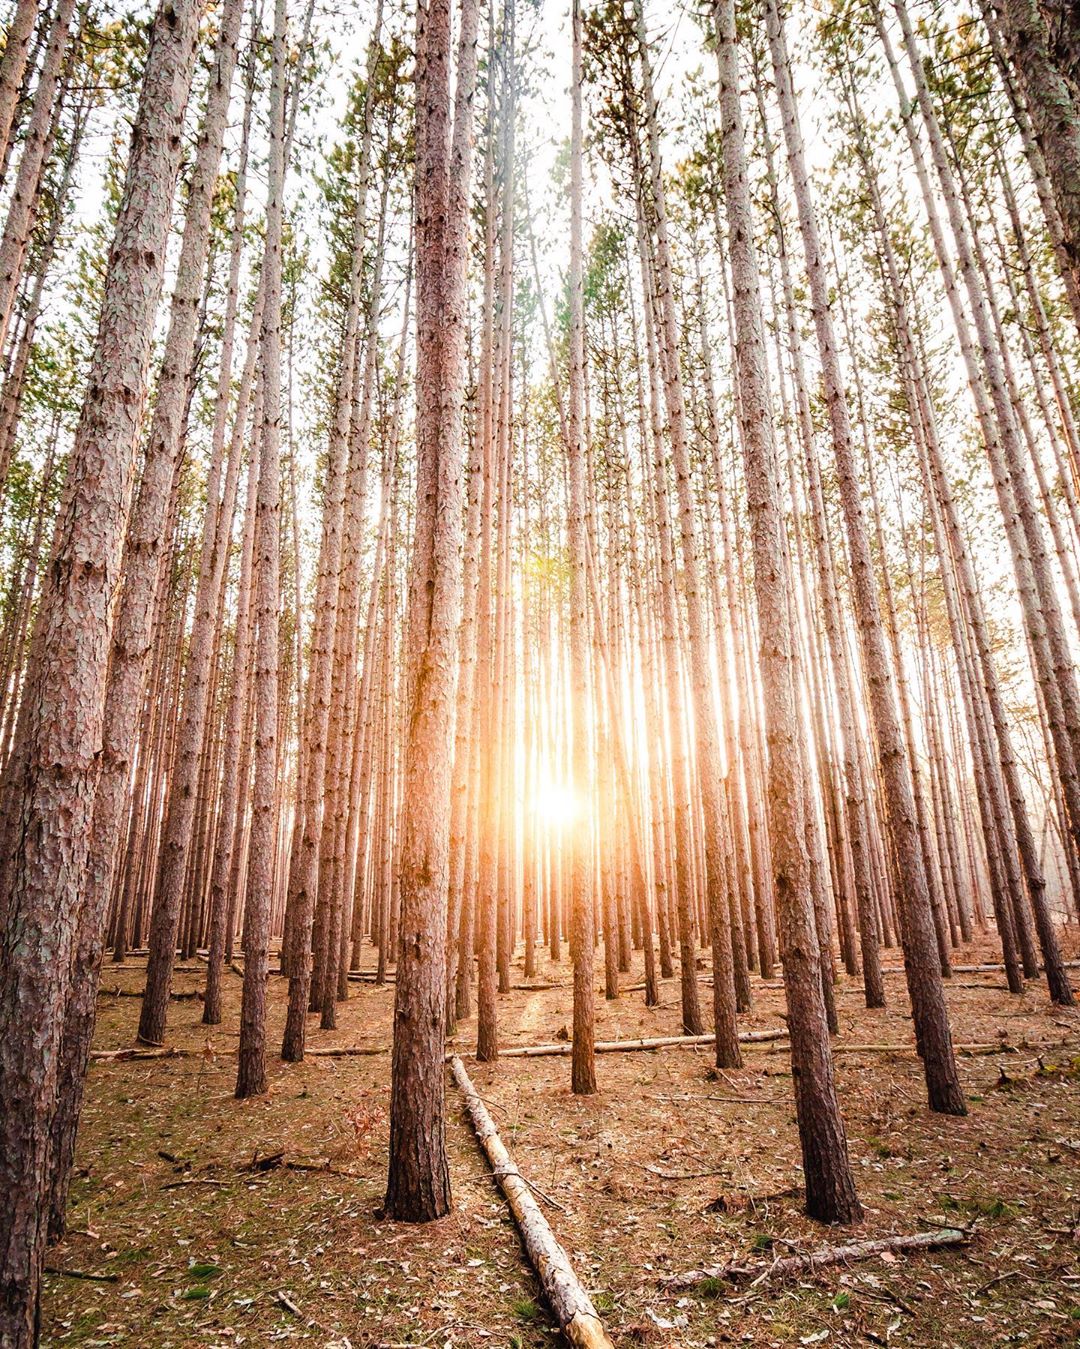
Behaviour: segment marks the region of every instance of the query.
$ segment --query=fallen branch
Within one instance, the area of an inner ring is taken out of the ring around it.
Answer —
[[[280,1290],[275,1293],[275,1298],[282,1307],[298,1319],[306,1322],[307,1318],[297,1304],[283,1291]]]
[[[226,966],[223,963],[223,968],[228,968],[243,980],[243,971],[234,960]],[[210,961],[208,955],[201,952],[197,953],[198,959],[209,965]]]
[[[726,1170],[711,1170],[688,1172],[678,1172],[668,1171],[651,1164],[642,1163],[641,1165],[644,1170],[662,1179],[670,1181],[682,1181],[716,1177],[727,1174]]]
[[[61,1268],[46,1265],[45,1272],[49,1274],[80,1280],[96,1282],[113,1283],[119,1282],[119,1275],[114,1273],[96,1273],[67,1268]]]
[[[300,1172],[313,1172],[355,1179],[363,1179],[363,1173],[335,1168],[328,1162],[307,1162],[300,1160],[286,1159],[284,1149],[274,1153],[261,1156],[256,1152],[251,1162],[239,1165],[238,1169],[244,1171],[265,1172],[278,1168]]]
[[[145,972],[146,968],[145,962],[130,962],[125,961],[117,963],[110,962],[102,968],[110,972],[124,970],[140,970]],[[178,964],[173,966],[173,973],[202,973],[201,967],[187,964]],[[198,958],[206,964],[206,957],[200,954]]]
[[[90,1056],[92,1060],[122,1061],[158,1059],[190,1056],[192,1051],[170,1047],[163,1047],[139,1049],[126,1048],[113,1050],[92,1050]]]
[[[991,963],[989,964],[967,965],[952,965],[953,974],[962,973],[1002,972],[1006,967],[1001,963]],[[899,975],[905,972],[903,967],[883,967],[881,971],[882,975]],[[1063,961],[1064,968],[1080,968],[1080,960]],[[1044,966],[1040,966],[1040,971],[1044,970]],[[948,980],[945,987],[949,987]]]
[[[257,1149],[249,1163],[240,1164],[237,1169],[251,1171],[265,1172],[278,1166],[285,1160],[284,1148],[274,1153],[260,1156]]]
[[[604,1053],[669,1048],[688,1048],[711,1045],[715,1042],[715,1034],[692,1036],[672,1036],[641,1039],[631,1038],[596,1042],[595,1053]],[[506,1058],[521,1057],[568,1056],[572,1054],[572,1041],[528,1046],[511,1046],[500,1050],[500,1057]],[[786,1029],[744,1032],[739,1035],[740,1043],[751,1044],[788,1039],[789,1033]]]
[[[97,996],[114,998],[127,997],[144,998],[144,990],[137,990],[123,989],[118,986],[111,989],[105,988],[99,988]],[[181,991],[171,990],[169,996],[171,1000],[195,1000],[202,999],[203,995],[202,990]]]
[[[305,1050],[306,1054],[313,1057],[335,1057],[372,1056],[385,1054],[389,1052],[389,1046],[353,1046],[351,1047],[312,1047]]]
[[[354,1179],[364,1179],[363,1173],[337,1168],[327,1164],[287,1160],[282,1163],[284,1169],[300,1172],[314,1172],[319,1174]]]
[[[556,1239],[528,1184],[521,1175],[502,1142],[489,1113],[477,1094],[460,1058],[454,1054],[450,1062],[455,1079],[462,1092],[473,1127],[512,1212],[528,1256],[564,1335],[578,1349],[613,1349],[612,1343],[587,1293],[572,1270],[567,1255]]]
[[[321,1321],[303,1311],[299,1305],[283,1290],[278,1290],[274,1295],[275,1300],[286,1311],[310,1328],[318,1330],[322,1335],[333,1338],[333,1331]]]
[[[756,1283],[775,1276],[812,1272],[820,1267],[867,1259],[882,1253],[911,1252],[968,1244],[970,1238],[967,1232],[951,1228],[821,1248],[814,1252],[746,1265],[734,1263],[662,1277],[659,1281],[665,1288],[676,1290],[692,1288],[706,1280],[722,1280],[730,1282],[752,1281]]]
[[[914,1042],[890,1044],[853,1044],[835,1040],[831,1045],[832,1054],[849,1053],[886,1053],[909,1054],[915,1053]],[[960,1043],[953,1046],[956,1053],[969,1056],[1019,1053],[1020,1047],[1004,1042],[993,1043]],[[766,1051],[783,1052],[787,1045],[769,1045]],[[1040,1048],[1057,1046],[1037,1046]]]

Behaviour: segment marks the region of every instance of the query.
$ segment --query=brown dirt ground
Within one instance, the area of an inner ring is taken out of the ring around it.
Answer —
[[[803,1345],[1042,1346],[1080,1344],[1080,1011],[1055,1009],[1034,985],[1021,1000],[1007,995],[1001,974],[957,974],[948,993],[957,1043],[1005,1041],[1017,1051],[959,1060],[971,1113],[958,1121],[928,1114],[914,1052],[840,1054],[839,1083],[865,1221],[852,1235],[886,1235],[954,1222],[974,1229],[969,1248],[859,1263],[799,1278],[671,1293],[658,1285],[664,1273],[806,1249],[847,1237],[807,1221],[800,1211],[798,1151],[786,1054],[775,1046],[747,1050],[742,1071],[716,1074],[707,1051],[670,1050],[602,1055],[597,1098],[572,1098],[566,1058],[506,1059],[492,1066],[467,1065],[524,1174],[543,1192],[548,1217],[619,1346]],[[197,999],[173,1002],[168,1040],[195,1055],[155,1061],[95,1062],[91,1069],[66,1241],[49,1253],[50,1268],[116,1277],[101,1283],[50,1273],[43,1303],[43,1345],[224,1346],[295,1340],[325,1346],[545,1346],[559,1342],[502,1201],[448,1078],[448,1136],[455,1205],[450,1217],[424,1228],[382,1221],[390,1061],[387,1053],[286,1065],[271,1056],[267,1097],[242,1103],[233,1099],[240,979],[227,974],[226,1024],[207,1034]],[[542,960],[538,978],[560,988],[512,992],[499,1000],[504,1043],[552,1041],[570,1021],[569,971]],[[840,984],[841,1044],[901,1044],[912,1036],[901,977],[891,976],[888,1011],[868,1013],[852,980]],[[388,1047],[393,989],[354,985],[335,1032],[312,1030],[309,1043]],[[679,1033],[678,982],[666,982],[661,1008],[646,1011],[639,991],[597,1006],[600,1038]],[[144,973],[136,963],[105,969],[96,1042],[101,1049],[131,1045],[140,1003],[113,990],[139,991]],[[748,1029],[779,1026],[783,990],[759,985]],[[283,1151],[287,1160],[329,1165],[333,1171],[247,1169],[253,1157]],[[276,1049],[284,1019],[285,981],[271,977],[270,1044]],[[195,991],[204,977],[200,966],[176,974],[176,991]],[[469,1053],[476,1024],[462,1024],[454,1044]],[[985,943],[957,960],[994,959]]]

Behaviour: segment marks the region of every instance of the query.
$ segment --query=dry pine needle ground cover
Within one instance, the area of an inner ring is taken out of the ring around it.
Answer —
[[[956,974],[948,995],[957,1043],[1009,1043],[1017,1052],[960,1058],[971,1113],[961,1121],[928,1114],[914,1052],[839,1054],[840,1090],[866,1219],[852,1237],[907,1233],[938,1224],[972,1228],[970,1247],[866,1262],[749,1287],[708,1282],[687,1293],[664,1291],[663,1275],[735,1260],[761,1260],[849,1238],[806,1221],[800,1211],[798,1152],[786,1052],[778,1045],[747,1049],[743,1070],[717,1075],[705,1050],[606,1054],[599,1058],[600,1096],[573,1099],[566,1058],[512,1059],[468,1069],[618,1345],[1072,1345],[1080,1343],[1080,1011],[1054,1009],[1034,986],[1021,1001],[1006,994],[1001,973]],[[228,974],[225,1023],[208,1034],[195,996],[173,1000],[168,1042],[191,1056],[149,1061],[95,1061],[91,1068],[67,1240],[50,1252],[50,1268],[98,1276],[48,1275],[42,1315],[44,1345],[235,1346],[297,1341],[326,1346],[545,1346],[558,1342],[506,1209],[476,1146],[452,1082],[447,1087],[454,1213],[437,1224],[416,1229],[383,1221],[392,988],[353,984],[336,1032],[311,1031],[310,1044],[363,1047],[376,1053],[286,1065],[271,1057],[269,1096],[241,1103],[233,1099],[240,979]],[[570,1008],[569,968],[543,964],[536,981],[560,987],[514,991],[499,1000],[503,1042],[538,1043],[564,1035]],[[841,1045],[900,1044],[911,1039],[902,979],[893,975],[888,1011],[868,1013],[852,980],[840,986]],[[132,1045],[139,1007],[143,972],[136,962],[104,973],[96,1044],[107,1050]],[[668,980],[660,1009],[645,1010],[639,991],[597,1006],[600,1039],[679,1033],[678,989]],[[746,1029],[779,1026],[783,989],[758,983]],[[277,1047],[284,1018],[285,982],[271,976],[270,1043]],[[203,966],[178,972],[174,989],[191,995],[202,985]],[[469,1055],[476,1025],[462,1024],[454,1045]],[[958,964],[993,958],[989,947],[965,951]]]

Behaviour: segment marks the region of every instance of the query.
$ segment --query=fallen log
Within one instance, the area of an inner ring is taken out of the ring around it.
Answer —
[[[92,1050],[90,1056],[92,1060],[121,1061],[158,1059],[190,1056],[193,1051],[168,1047],[157,1047],[140,1049],[127,1048],[112,1050]]]
[[[235,959],[226,965],[223,962],[223,968],[227,968],[242,980],[244,976],[243,971]],[[209,965],[209,956],[200,952],[196,955],[204,964]]]
[[[145,972],[146,966],[145,962],[124,962],[114,963],[110,962],[103,967],[103,971],[140,970]],[[173,973],[202,973],[202,967],[186,964],[178,964],[173,967]],[[199,955],[198,959],[206,962],[205,956]]]
[[[1004,972],[1005,966],[1001,963],[952,965],[952,974]],[[905,973],[904,967],[883,967],[881,971],[882,975],[900,975]],[[1063,961],[1064,968],[1080,968],[1080,960]],[[1040,965],[1040,971],[1044,973],[1044,967]],[[949,986],[947,979],[945,987]]]
[[[692,1288],[706,1281],[719,1280],[735,1283],[749,1281],[757,1283],[772,1277],[811,1272],[821,1267],[867,1259],[882,1253],[904,1253],[969,1244],[969,1233],[956,1228],[942,1228],[936,1230],[821,1248],[813,1252],[750,1264],[731,1263],[662,1277],[658,1282],[667,1289],[682,1290]]]
[[[998,1054],[1016,1054],[1024,1047],[1033,1048],[1035,1046],[1019,1046],[1001,1041],[991,1043],[956,1043],[953,1047],[956,1053],[969,1056],[986,1056]],[[832,1045],[833,1053],[915,1053],[915,1043],[899,1044],[846,1044],[838,1041]],[[1053,1047],[1041,1045],[1037,1048]]]
[[[314,1057],[335,1057],[374,1056],[389,1053],[389,1046],[350,1046],[348,1047],[310,1047],[305,1050],[306,1055]]]
[[[113,988],[99,988],[98,996],[104,998],[119,998],[124,997],[143,998],[146,990],[140,989],[134,990],[124,989],[117,986]],[[169,996],[171,1000],[201,1000],[204,996],[201,989],[185,991],[170,990]]]
[[[587,1293],[575,1275],[565,1252],[556,1239],[527,1182],[522,1176],[502,1142],[489,1113],[476,1091],[459,1056],[453,1055],[450,1062],[455,1079],[462,1092],[473,1127],[511,1210],[528,1256],[562,1332],[576,1349],[613,1349],[612,1343]]]
[[[324,1175],[354,1179],[365,1179],[364,1173],[336,1168],[328,1164],[316,1163],[308,1163],[300,1161],[287,1160],[282,1163],[284,1169],[299,1172],[311,1172]]]
[[[914,1042],[893,1044],[885,1043],[853,1044],[835,1040],[831,1045],[832,1054],[852,1054],[856,1053],[877,1054],[914,1054],[916,1051]],[[1051,1048],[1057,1045],[1019,1046],[1003,1042],[992,1043],[958,1043],[953,1046],[956,1053],[967,1056],[987,1056],[999,1054],[1014,1054],[1020,1052],[1021,1048]],[[763,1052],[786,1052],[787,1045],[769,1045],[763,1047]]]
[[[639,1050],[653,1050],[671,1047],[690,1048],[710,1045],[716,1041],[713,1033],[695,1036],[673,1036],[642,1039],[632,1038],[597,1042],[594,1047],[596,1053],[608,1053]],[[572,1042],[568,1041],[529,1046],[511,1046],[500,1050],[500,1058],[522,1057],[565,1056],[572,1055]],[[773,1030],[744,1032],[739,1035],[740,1043],[751,1044],[788,1039],[789,1033],[786,1028]]]

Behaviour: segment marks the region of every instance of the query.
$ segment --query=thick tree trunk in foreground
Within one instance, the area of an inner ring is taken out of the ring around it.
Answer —
[[[395,1001],[387,1215],[402,1221],[429,1221],[449,1211],[450,1185],[445,1149],[444,1077],[446,911],[448,906],[450,801],[457,630],[461,603],[462,421],[466,357],[465,282],[478,12],[475,0],[462,0],[455,107],[451,118],[451,0],[431,0],[416,10],[416,146],[417,508],[407,616],[406,721],[400,863],[400,926]]]
[[[198,5],[166,0],[155,18],[123,195],[108,264],[101,318],[84,405],[68,465],[64,504],[57,522],[46,589],[41,598],[16,743],[0,786],[6,817],[0,908],[3,957],[0,961],[0,1216],[0,1340],[7,1349],[28,1349],[34,1342],[48,1208],[50,1138],[63,1019],[96,786],[114,591],[129,505],[136,444],[151,353],[154,318],[160,295],[172,199],[181,151],[181,131],[194,67]]]
[[[112,892],[134,749],[144,702],[144,688],[167,540],[166,529],[174,492],[186,414],[186,395],[194,361],[198,313],[209,241],[212,197],[222,150],[243,0],[229,0],[223,18],[212,84],[189,193],[187,217],[172,306],[172,314],[143,469],[125,548],[123,590],[109,664],[101,761],[71,987],[66,1010],[58,1088],[58,1106],[53,1128],[53,1176],[49,1235],[54,1239],[62,1233],[69,1175],[74,1152],[87,1061],[94,1028],[97,989],[104,946],[106,910]]]
[[[740,100],[734,0],[714,0],[723,141],[723,175],[733,284],[741,432],[751,513],[755,584],[762,636],[760,655],[768,755],[769,800],[773,867],[791,1041],[792,1069],[809,1215],[827,1222],[854,1222],[862,1215],[848,1159],[846,1136],[837,1100],[820,972],[820,955],[811,899],[804,829],[803,768],[799,751],[796,696],[797,655],[793,647],[778,488],[780,476],[772,425],[758,276]]]

